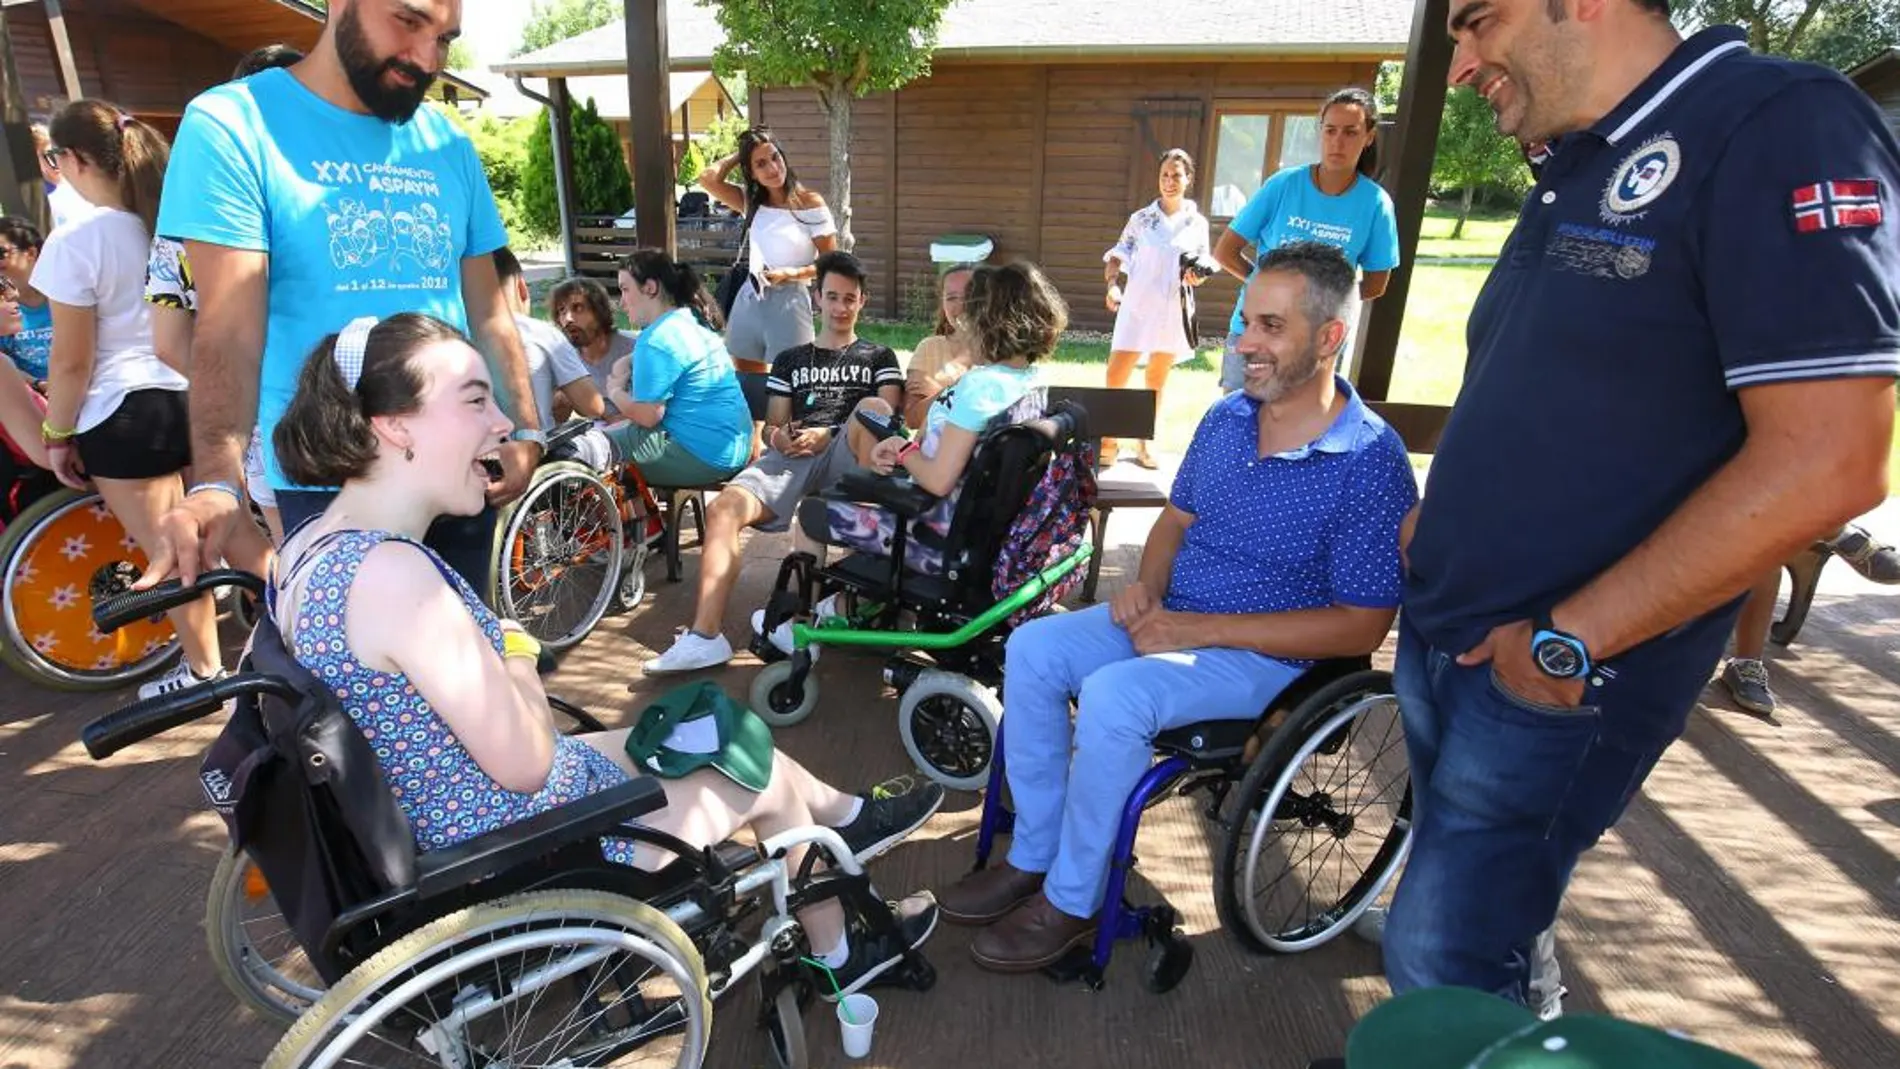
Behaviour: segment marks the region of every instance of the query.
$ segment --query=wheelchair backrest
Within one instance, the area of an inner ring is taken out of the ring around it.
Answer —
[[[346,911],[390,891],[413,886],[416,879],[416,850],[411,829],[382,773],[370,745],[326,685],[292,656],[268,613],[258,622],[242,671],[272,676],[289,683],[298,696],[293,700],[262,692],[238,699],[229,721],[205,758],[200,775],[211,802],[225,820],[235,846],[247,853],[268,882],[274,899],[318,972],[334,983],[347,968],[324,951],[333,922]]]
[[[946,538],[945,574],[955,585],[959,600],[970,606],[986,606],[995,600],[991,590],[992,569],[1012,525],[1033,492],[1058,447],[1069,445],[1081,436],[1082,413],[1065,405],[1046,415],[1043,393],[1033,390],[1020,404],[996,419],[981,435],[968,466]]]

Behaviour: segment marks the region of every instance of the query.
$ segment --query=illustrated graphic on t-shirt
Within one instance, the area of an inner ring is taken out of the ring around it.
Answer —
[[[393,210],[394,199],[386,198],[383,207],[374,207],[355,199],[343,199],[334,210],[326,204],[325,213],[330,235],[331,262],[340,272],[355,268],[373,268],[396,273],[411,265],[421,270],[442,272],[448,268],[452,244],[452,230],[432,202],[420,202],[408,210]],[[401,288],[392,278],[390,285]]]
[[[769,394],[791,399],[793,423],[808,427],[830,427],[842,424],[861,400],[871,396],[882,386],[902,386],[902,373],[892,349],[859,339],[842,350],[823,349],[808,343],[783,352],[774,361],[766,383]]]

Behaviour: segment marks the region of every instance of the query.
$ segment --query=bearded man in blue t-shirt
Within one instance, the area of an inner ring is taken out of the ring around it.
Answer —
[[[519,339],[490,254],[507,240],[479,158],[467,138],[436,110],[420,107],[461,27],[461,0],[334,0],[317,47],[299,63],[210,89],[191,103],[178,130],[158,221],[158,234],[185,242],[200,294],[191,365],[191,418],[196,485],[163,522],[165,545],[147,578],[176,569],[187,579],[218,562],[239,526],[241,461],[254,424],[262,431],[267,473],[288,529],[327,506],[332,488],[294,486],[276,463],[270,433],[289,402],[305,359],[320,342],[358,317],[423,311],[466,331],[485,354],[518,428],[501,453],[503,473],[482,516],[438,521],[429,543],[478,590],[487,590],[494,505],[519,495],[544,443]]]

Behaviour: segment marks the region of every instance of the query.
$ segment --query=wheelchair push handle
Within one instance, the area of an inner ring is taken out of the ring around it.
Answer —
[[[226,701],[256,693],[272,693],[294,701],[298,694],[290,684],[276,677],[253,673],[213,680],[141,701],[93,721],[82,728],[81,739],[89,755],[95,760],[102,760],[129,746],[221,710]]]
[[[224,568],[203,572],[189,588],[173,578],[163,581],[149,590],[119,594],[94,601],[92,614],[95,626],[104,635],[138,620],[155,616],[187,604],[221,587],[235,586],[258,598],[264,595],[264,582],[260,577],[238,569]]]

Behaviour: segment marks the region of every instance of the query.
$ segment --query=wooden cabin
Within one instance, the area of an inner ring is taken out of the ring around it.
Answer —
[[[1850,70],[1848,76],[1868,94],[1881,109],[1896,137],[1900,139],[1900,44],[1886,49]]]
[[[928,250],[933,238],[952,233],[986,234],[996,245],[993,259],[1028,258],[1042,264],[1067,297],[1078,329],[1108,329],[1112,318],[1103,305],[1102,259],[1132,211],[1154,198],[1157,156],[1168,147],[1186,147],[1198,161],[1195,199],[1218,228],[1275,168],[1316,158],[1317,109],[1324,97],[1344,85],[1372,86],[1380,61],[1403,58],[1413,13],[1412,0],[1263,0],[1243,7],[1213,0],[1174,0],[1163,9],[1081,0],[958,0],[945,12],[931,74],[893,93],[874,94],[855,103],[852,143],[855,250],[874,274],[873,311],[889,317],[902,312],[904,289],[934,282]],[[747,115],[777,132],[803,182],[823,191],[829,182],[826,116],[810,89],[763,89],[753,86]],[[499,65],[502,72],[551,79],[626,73],[626,26],[614,23]],[[689,0],[666,0],[668,59],[673,71],[706,69],[721,38],[711,12]],[[1220,335],[1237,294],[1233,282],[1217,278],[1203,288],[1200,303],[1203,332]]]

